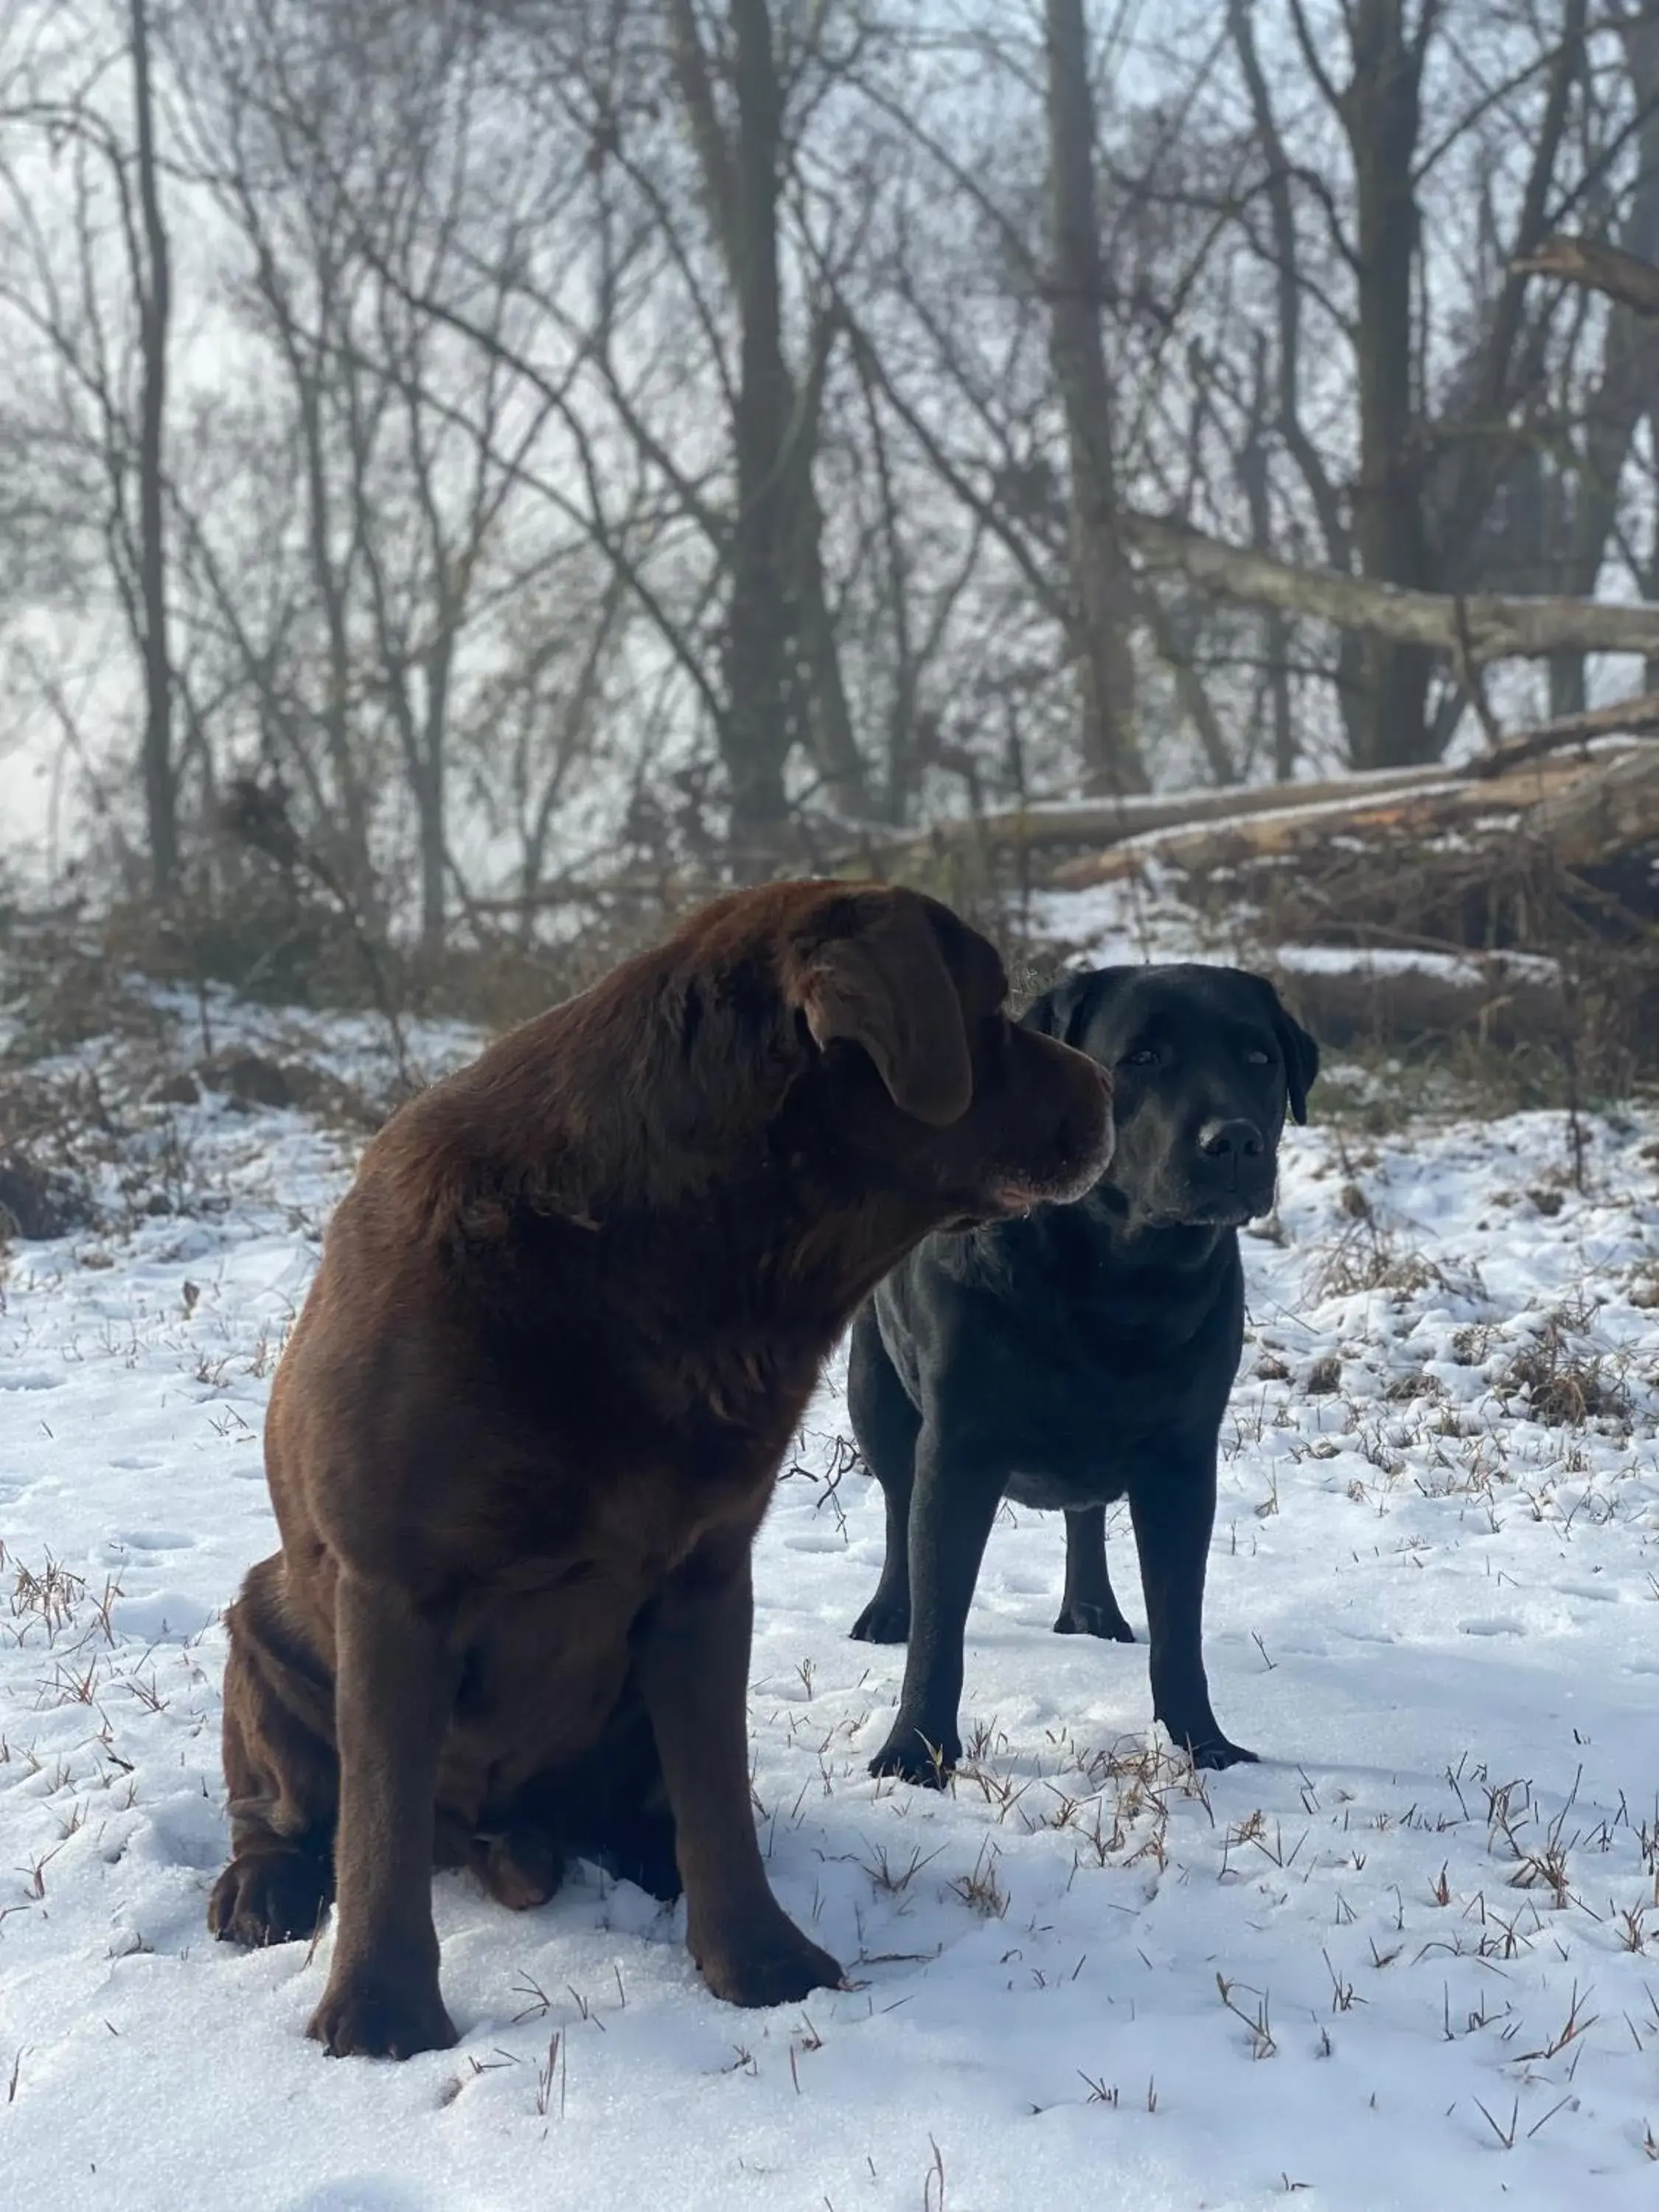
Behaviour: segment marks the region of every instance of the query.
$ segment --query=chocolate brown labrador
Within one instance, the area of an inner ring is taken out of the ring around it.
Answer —
[[[784,1452],[827,1355],[861,1297],[924,1235],[1077,1197],[1093,1184],[1111,1152],[1109,1081],[1087,1056],[1011,1023],[996,951],[939,903],[898,888],[794,882],[729,896],[586,993],[515,1030],[402,1109],[368,1148],[274,1382],[265,1462],[283,1548],[252,1570],[229,1614],[223,1734],[233,1854],[209,1907],[215,1935],[255,1946],[311,1936],[331,1899],[337,1913],[331,1972],[308,2030],[331,2052],[405,2056],[456,2040],[441,1993],[429,1882],[434,1867],[469,1867],[505,1905],[539,1905],[578,1851],[686,1900],[688,1946],[710,1990],[738,2005],[770,2006],[841,1982],[841,1967],[786,1917],[766,1883],[750,1803],[745,1703],[751,1624],[750,1550]]]

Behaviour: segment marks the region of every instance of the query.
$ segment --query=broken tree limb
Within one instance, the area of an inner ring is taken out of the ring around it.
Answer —
[[[955,853],[1051,853],[1069,847],[1109,847],[1166,830],[1338,803],[1364,806],[1386,796],[1458,784],[1468,779],[1497,780],[1549,753],[1600,738],[1659,732],[1659,693],[1642,694],[1518,733],[1465,766],[1451,769],[1435,763],[1287,783],[1218,787],[1205,790],[1030,805],[941,820],[923,833],[876,832],[824,856],[824,864],[842,871],[855,866],[878,875],[902,873]]]
[[[1373,840],[1386,835],[1420,836],[1440,819],[1435,803],[1467,787],[1443,773],[1433,792],[1395,791],[1358,801],[1349,793],[1314,804],[1297,804],[1201,824],[1184,823],[1121,842],[1105,851],[1061,862],[1050,872],[1054,887],[1070,890],[1133,878],[1151,862],[1195,874],[1286,855],[1343,836]]]
[[[1120,521],[1121,534],[1150,567],[1177,569],[1196,586],[1240,601],[1458,655],[1465,652],[1479,663],[1512,658],[1543,658],[1559,651],[1659,653],[1659,604],[1606,602],[1564,597],[1441,594],[1391,586],[1327,568],[1295,566],[1155,517],[1125,509]]]
[[[1401,1043],[1471,1032],[1493,1043],[1554,1041],[1567,1029],[1567,1007],[1559,975],[1548,960],[1477,956],[1397,956],[1386,952],[1343,950],[1322,957],[1322,948],[1286,947],[1271,963],[1301,1018],[1327,1046],[1338,1047],[1383,1040]]]
[[[1510,264],[1515,274],[1551,277],[1601,293],[1644,317],[1659,317],[1659,266],[1600,240],[1557,234],[1543,240],[1534,252]]]
[[[1340,841],[1376,845],[1418,840],[1462,823],[1509,812],[1524,817],[1529,836],[1539,837],[1551,801],[1571,805],[1582,788],[1598,787],[1629,759],[1644,764],[1625,811],[1638,827],[1626,844],[1658,832],[1640,830],[1648,806],[1659,821],[1659,745],[1648,744],[1592,763],[1547,762],[1517,766],[1507,775],[1490,779],[1443,772],[1435,786],[1357,794],[1351,789],[1318,803],[1297,803],[1200,824],[1188,823],[1118,842],[1108,850],[1061,862],[1050,873],[1056,888],[1074,889],[1133,878],[1150,862],[1197,874],[1329,848]],[[1558,848],[1567,866],[1582,865],[1607,823],[1590,801],[1583,799],[1583,830],[1570,850]]]
[[[951,853],[976,850],[1048,852],[1079,846],[1104,846],[1162,829],[1341,798],[1412,790],[1453,780],[1453,772],[1431,764],[1303,782],[1224,787],[1206,790],[1072,802],[1044,803],[939,821],[923,833],[877,833],[844,846],[826,860],[837,869],[860,867],[876,875],[902,872]]]
[[[1649,692],[1625,698],[1607,705],[1565,716],[1500,742],[1469,764],[1469,774],[1489,779],[1504,775],[1522,763],[1566,747],[1607,736],[1644,736],[1659,731],[1659,692]]]
[[[1530,837],[1549,847],[1563,866],[1581,869],[1659,838],[1659,746],[1646,745],[1578,777],[1531,810],[1525,826]]]
[[[833,857],[836,867],[857,866],[878,874],[903,873],[944,856],[963,851],[1051,853],[1070,847],[1091,846],[1097,850],[1055,869],[1054,880],[1074,886],[1126,872],[1117,867],[1097,869],[1100,851],[1164,831],[1329,806],[1365,810],[1403,794],[1498,782],[1534,760],[1595,740],[1659,733],[1659,693],[1644,693],[1518,733],[1465,766],[1455,769],[1434,764],[1300,782],[1218,787],[1204,791],[1039,805],[945,820],[922,835],[876,836],[843,848]],[[1524,795],[1518,787],[1498,800],[1489,790],[1482,805],[1528,805],[1546,793],[1534,780]]]

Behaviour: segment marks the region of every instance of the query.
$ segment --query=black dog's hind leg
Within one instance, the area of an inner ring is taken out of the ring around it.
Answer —
[[[545,1823],[562,1831],[569,1850],[619,1881],[631,1881],[662,1902],[673,1902],[683,1892],[677,1857],[676,1827],[663,1774],[661,1757],[636,1679],[631,1674],[608,1718],[601,1739],[574,1760],[545,1778],[539,1785]]]
[[[853,1639],[882,1643],[903,1643],[909,1631],[910,1590],[908,1554],[915,1455],[922,1418],[907,1395],[881,1338],[872,1308],[866,1303],[854,1321],[849,1353],[848,1396],[849,1414],[860,1452],[884,1491],[886,1526],[884,1560],[877,1591],[850,1631]]]
[[[942,1440],[930,1425],[925,1425],[916,1448],[909,1529],[910,1631],[899,1710],[887,1742],[872,1762],[871,1771],[938,1787],[961,1758],[958,1713],[963,1682],[964,1629],[987,1541],[1000,1504],[1006,1472],[979,1457],[969,1438]]]
[[[1056,1633],[1091,1635],[1123,1643],[1133,1643],[1134,1632],[1121,1612],[1110,1582],[1106,1553],[1103,1506],[1066,1511],[1066,1567],[1061,1609],[1053,1626]]]
[[[1211,1705],[1202,1652],[1202,1612],[1205,1575],[1216,1506],[1216,1472],[1213,1456],[1202,1467],[1173,1467],[1132,1490],[1130,1501],[1148,1617],[1151,1681],[1155,1714],[1175,1742],[1189,1751],[1195,1766],[1218,1770],[1257,1756],[1224,1737]]]

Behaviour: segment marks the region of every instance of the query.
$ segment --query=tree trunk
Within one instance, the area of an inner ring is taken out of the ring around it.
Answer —
[[[1352,74],[1343,100],[1343,118],[1352,149],[1358,207],[1358,358],[1360,449],[1354,532],[1364,574],[1370,580],[1425,589],[1431,582],[1422,514],[1412,298],[1420,227],[1413,173],[1419,129],[1422,38],[1407,39],[1402,0],[1358,0],[1350,16]],[[1364,649],[1364,691],[1353,766],[1367,769],[1429,760],[1436,750],[1425,715],[1431,657],[1418,647],[1373,635]]]
[[[1627,298],[1613,300],[1607,313],[1601,374],[1588,407],[1581,467],[1571,512],[1570,547],[1557,587],[1575,595],[1594,593],[1618,512],[1620,485],[1637,428],[1659,385],[1659,325]],[[1620,236],[1620,252],[1649,267],[1659,248],[1659,14],[1651,8],[1622,19],[1620,30],[1638,116],[1638,171],[1630,207]],[[1583,709],[1587,699],[1585,662],[1583,654],[1556,655],[1550,664],[1550,710],[1558,716]],[[1659,271],[1655,272],[1654,296],[1659,301]]]
[[[1258,332],[1254,349],[1254,374],[1251,415],[1238,461],[1238,474],[1249,511],[1252,546],[1260,551],[1270,549],[1273,539],[1270,477],[1265,428],[1272,416],[1267,395],[1267,338]],[[1290,664],[1292,640],[1290,623],[1281,610],[1264,610],[1261,622],[1261,645],[1272,716],[1272,754],[1274,781],[1287,781],[1294,775],[1297,754],[1291,701]],[[1297,326],[1292,320],[1290,337],[1294,343]]]
[[[423,951],[434,957],[444,950],[447,928],[446,896],[447,875],[447,792],[448,714],[457,616],[447,574],[443,580],[439,635],[425,659],[425,710],[418,750],[418,775],[416,787],[418,810],[421,888],[421,940]]]
[[[1083,760],[1087,787],[1097,790],[1142,790],[1146,787],[1135,730],[1134,671],[1130,643],[1133,589],[1116,532],[1111,404],[1100,325],[1102,281],[1094,161],[1095,121],[1083,0],[1045,0],[1051,257],[1050,357],[1065,415],[1068,460],[1068,522],[1072,565],[1073,646],[1081,693]]]
[[[1351,531],[1336,485],[1302,418],[1304,279],[1291,183],[1295,170],[1283,140],[1255,37],[1254,0],[1229,0],[1229,25],[1249,94],[1256,136],[1267,171],[1263,180],[1272,225],[1277,314],[1277,408],[1270,411],[1266,400],[1267,337],[1258,331],[1253,412],[1259,433],[1272,421],[1303,481],[1319,521],[1326,563],[1337,569],[1351,569],[1354,560]],[[1264,650],[1272,675],[1276,773],[1287,778],[1292,770],[1294,744],[1285,626],[1271,616],[1263,623]],[[1333,676],[1350,758],[1361,750],[1364,644],[1360,637],[1343,634]],[[1273,542],[1268,508],[1266,453],[1261,449],[1255,465],[1261,471],[1260,504],[1245,480],[1251,503],[1253,544],[1266,550]]]
[[[726,651],[727,714],[724,738],[733,842],[762,853],[781,843],[787,814],[782,772],[788,741],[790,625],[783,584],[787,555],[783,510],[784,448],[788,432],[788,383],[781,353],[777,214],[781,122],[781,100],[768,0],[731,0],[737,106],[736,198],[737,287],[741,328],[739,377],[734,421],[737,505],[732,538],[732,576]]]
[[[797,385],[785,368],[791,448],[784,487],[789,511],[784,525],[793,548],[789,585],[807,693],[805,734],[833,805],[847,816],[862,819],[870,811],[870,793],[844,681],[833,610],[823,561],[824,520],[813,480],[813,459],[817,449],[824,381],[834,332],[826,325],[815,333],[812,363],[804,383]]]
[[[822,379],[830,332],[823,329],[805,391],[799,391],[782,350],[777,272],[776,191],[783,161],[781,97],[767,0],[730,0],[738,128],[733,138],[719,115],[692,0],[667,0],[675,72],[698,165],[710,229],[736,300],[741,329],[741,364],[734,424],[739,511],[731,556],[732,582],[726,670],[729,712],[720,740],[732,795],[733,831],[741,842],[773,843],[784,817],[782,770],[793,738],[806,739],[836,806],[856,817],[868,812],[869,792],[846,694],[822,558],[823,521],[813,481]],[[805,674],[805,712],[793,711],[801,688],[789,680],[797,652]]]
[[[173,684],[167,633],[167,555],[164,501],[164,444],[171,297],[168,243],[160,199],[152,87],[148,0],[129,0],[137,145],[137,178],[142,215],[143,251],[135,245],[133,273],[139,315],[142,389],[138,460],[142,633],[145,706],[142,760],[153,894],[160,902],[175,897],[179,887],[177,773],[173,750]]]

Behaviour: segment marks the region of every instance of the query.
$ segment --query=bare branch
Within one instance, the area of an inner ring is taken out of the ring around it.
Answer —
[[[1511,272],[1518,277],[1541,276],[1600,292],[1644,317],[1659,317],[1659,266],[1598,240],[1558,234],[1542,240],[1534,249],[1512,262]]]

